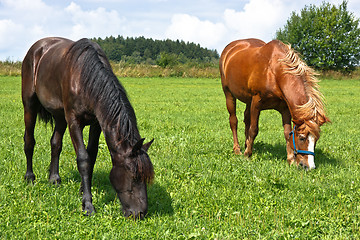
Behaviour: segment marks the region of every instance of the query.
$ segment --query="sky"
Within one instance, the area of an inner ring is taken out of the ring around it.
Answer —
[[[217,50],[220,54],[225,46],[233,40],[248,38],[258,38],[267,42],[273,39],[277,30],[283,27],[293,11],[299,13],[301,9],[312,4],[319,6],[324,0],[187,0],[54,0],[0,0],[0,61],[8,60],[13,61],[22,60],[33,43],[42,38],[50,36],[58,36],[68,38],[76,41],[82,38],[86,38],[114,36],[135,37],[144,36],[144,38],[181,40],[198,43],[203,47]],[[348,0],[348,11],[352,12],[356,17],[360,19],[360,0]],[[339,5],[343,0],[326,0],[332,4]]]

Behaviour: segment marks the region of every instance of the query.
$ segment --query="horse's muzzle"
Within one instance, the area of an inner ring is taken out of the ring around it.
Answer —
[[[310,167],[306,165],[301,162],[298,164],[305,169],[307,171],[317,168],[315,166],[311,167]]]

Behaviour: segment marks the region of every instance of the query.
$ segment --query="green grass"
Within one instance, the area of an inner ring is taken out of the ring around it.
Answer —
[[[35,184],[26,184],[23,179],[26,165],[23,150],[23,113],[21,99],[21,81],[19,77],[0,77],[0,137],[0,239],[249,239],[356,239],[360,237],[360,149],[359,144],[360,94],[360,80],[343,81],[323,80],[320,84],[327,101],[328,114],[333,123],[322,126],[322,135],[316,147],[316,169],[308,172],[287,164],[284,138],[279,114],[274,111],[263,111],[260,117],[260,131],[255,143],[254,156],[250,159],[232,155],[232,139],[220,79],[148,78],[125,78],[120,80],[127,90],[136,113],[141,134],[149,140],[155,137],[155,142],[148,151],[155,168],[156,180],[148,189],[149,215],[144,221],[135,221],[123,218],[120,212],[120,204],[110,184],[108,177],[111,166],[111,161],[103,136],[101,136],[99,156],[95,167],[92,190],[96,216],[86,217],[81,213],[80,177],[77,171],[74,151],[67,131],[64,140],[64,144],[60,162],[61,186],[53,186],[47,182],[50,151],[51,128],[38,124],[36,128],[36,145],[34,157],[34,170],[37,177]],[[242,120],[244,105],[238,103],[239,134],[242,145],[244,141]]]

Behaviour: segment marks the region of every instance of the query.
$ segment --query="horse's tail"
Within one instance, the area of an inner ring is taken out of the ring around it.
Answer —
[[[47,125],[49,122],[53,127],[53,118],[52,114],[45,109],[40,103],[39,106],[37,113],[39,120],[41,120],[43,122]]]

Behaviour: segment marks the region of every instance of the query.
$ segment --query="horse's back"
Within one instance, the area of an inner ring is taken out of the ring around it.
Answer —
[[[22,82],[23,94],[26,94],[27,88],[31,88],[35,91],[35,86],[37,79],[40,63],[49,63],[49,59],[45,59],[46,54],[57,45],[62,44],[68,45],[72,43],[72,41],[63,38],[53,37],[48,38],[44,38],[39,40],[31,46],[24,59],[22,65]]]
[[[237,40],[232,42],[225,47],[221,55],[220,60],[220,68],[221,72],[226,70],[225,68],[229,61],[235,56],[241,55],[248,54],[255,51],[253,50],[259,48],[267,44],[263,41],[258,39],[246,39],[242,40]]]
[[[35,103],[40,102],[45,109],[50,112],[51,109],[61,109],[63,108],[61,87],[59,85],[59,79],[61,79],[64,71],[58,65],[64,65],[63,57],[66,53],[66,49],[73,43],[72,41],[64,38],[50,37],[52,38],[46,38],[39,40],[31,46],[24,59],[22,65],[22,96],[24,107],[28,106],[29,107]]]
[[[32,45],[28,51],[23,61],[22,68],[22,75],[24,76],[28,76],[29,74],[34,75],[37,68],[37,65],[46,52],[54,46],[62,42],[65,43],[71,43],[72,41],[67,39],[56,37],[51,37],[47,38],[44,38],[39,40]]]
[[[252,39],[254,38],[250,39],[236,40],[228,44],[224,49],[222,53],[221,58],[224,58],[232,52],[237,51],[241,51],[249,48],[260,47],[266,44],[265,42],[259,39]]]

